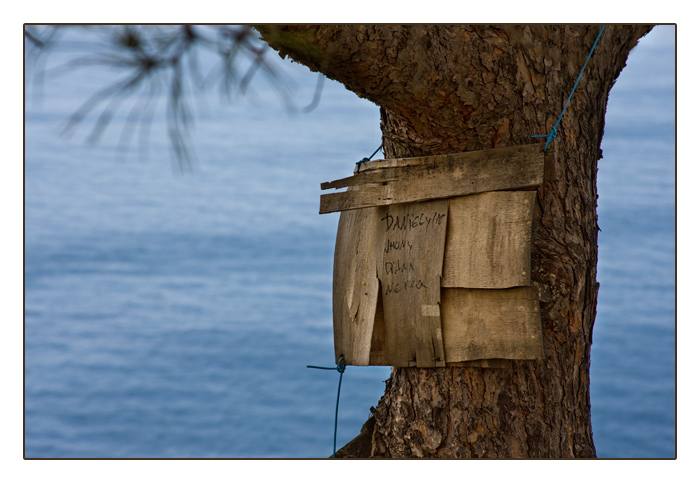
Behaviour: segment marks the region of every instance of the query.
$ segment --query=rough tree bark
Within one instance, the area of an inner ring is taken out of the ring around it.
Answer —
[[[589,381],[590,353],[598,287],[596,280],[597,249],[596,176],[608,94],[632,49],[651,26],[612,26],[607,25],[548,151],[554,154],[553,175],[539,190],[533,232],[532,278],[539,291],[544,337],[545,359],[537,361],[512,361],[507,369],[449,367],[442,369],[394,368],[383,396],[360,436],[340,452],[339,456],[372,457],[430,457],[567,458],[596,456],[591,427]],[[545,133],[555,124],[601,25],[542,25],[466,26],[428,25],[278,26],[257,26],[263,37],[279,53],[341,82],[350,90],[380,106],[385,158],[432,155],[542,142],[530,136]]]

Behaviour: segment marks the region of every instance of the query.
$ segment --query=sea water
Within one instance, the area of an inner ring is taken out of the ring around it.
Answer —
[[[307,369],[306,365],[334,365],[331,304],[333,251],[338,214],[318,215],[319,183],[351,175],[355,162],[373,152],[381,143],[378,108],[326,79],[319,107],[309,114],[288,114],[263,75],[245,97],[223,102],[214,94],[190,94],[197,121],[191,136],[197,159],[191,173],[173,169],[162,109],[166,95],[161,93],[150,133],[136,126],[128,149],[123,142],[128,110],[118,113],[97,144],[85,144],[96,116],[89,117],[71,138],[58,135],[61,125],[94,90],[114,80],[116,72],[84,70],[27,88],[25,137],[25,456],[32,458],[178,458],[327,457],[332,451],[338,372]],[[674,457],[675,451],[675,28],[658,26],[633,52],[610,97],[599,175],[599,302],[592,350],[591,393],[594,439],[600,457]],[[382,394],[390,369],[350,367],[344,373],[338,420],[338,447],[353,439]],[[303,68],[275,59],[300,106],[312,101],[317,78]]]

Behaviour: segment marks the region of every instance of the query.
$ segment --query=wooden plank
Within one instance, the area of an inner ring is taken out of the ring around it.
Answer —
[[[379,274],[385,331],[385,359],[392,366],[445,367],[445,362],[440,309],[440,283],[444,253],[448,206],[447,200],[405,204],[379,208],[380,230],[384,236],[381,248]]]
[[[543,357],[542,332],[537,291],[534,287],[520,287],[511,289],[497,290],[450,288],[442,288],[442,312],[443,334],[447,362],[455,362],[486,359],[538,359]]]
[[[502,191],[450,199],[442,283],[442,287],[481,288],[507,288],[530,285],[531,241],[532,223],[536,192],[532,191]]]
[[[370,172],[366,172],[330,182],[325,182],[321,183],[321,190],[325,190],[334,188],[339,189],[352,186],[361,186],[391,182],[398,180],[401,174],[400,170],[407,172],[407,168],[398,168],[396,169],[392,169]]]
[[[369,207],[462,196],[490,191],[535,188],[543,182],[544,170],[544,154],[541,144],[534,144],[500,149],[395,160],[384,160],[365,163],[369,165],[355,176],[323,184],[326,188],[349,186],[355,186],[359,189],[321,195],[320,214]]]
[[[431,166],[445,162],[450,159],[467,162],[472,159],[476,159],[493,160],[503,158],[509,158],[522,159],[527,158],[538,153],[544,154],[544,144],[540,143],[533,143],[533,144],[513,146],[493,149],[419,157],[403,158],[381,159],[360,163],[355,173],[361,173],[389,168],[419,166]]]
[[[375,256],[380,250],[375,235],[378,225],[378,208],[369,208],[345,213],[341,213],[336,241],[333,275],[333,313],[334,337],[336,362],[342,354],[346,365],[369,365],[371,344],[379,291]]]

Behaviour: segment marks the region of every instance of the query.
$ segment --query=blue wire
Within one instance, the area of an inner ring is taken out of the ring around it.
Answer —
[[[373,154],[368,157],[363,158],[359,161],[356,163],[356,167],[358,170],[359,172],[359,167],[361,163],[370,161],[373,156],[382,148],[381,144],[374,152]]]
[[[338,420],[338,413],[340,393],[342,381],[342,376],[345,370],[346,366],[342,362],[345,357],[341,356],[338,363],[335,367],[323,367],[317,366],[307,365],[307,368],[321,369],[326,370],[336,370],[340,373],[335,412],[335,425],[334,429],[333,452],[333,458],[337,457],[336,456],[337,426]]]
[[[546,137],[547,139],[544,150],[546,152],[547,148],[552,140],[556,137],[557,133],[557,129],[563,117],[565,111],[569,103],[580,80],[585,69],[602,34],[605,25],[602,25],[597,37],[581,70],[576,81],[572,90],[556,123],[552,128],[548,134],[542,135],[535,135],[531,136],[537,138],[542,137]]]

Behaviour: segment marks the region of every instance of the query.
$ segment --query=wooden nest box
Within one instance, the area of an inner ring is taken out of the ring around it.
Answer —
[[[476,365],[491,367],[506,359],[536,359],[544,356],[537,289],[531,285],[531,236],[536,187],[543,182],[545,157],[541,143],[491,150],[424,157],[370,161],[359,165],[354,176],[322,184],[322,189],[347,187],[347,191],[321,195],[320,213],[341,211],[335,250],[333,278],[333,318],[336,361],[342,354],[347,365],[388,365],[402,367],[444,367],[448,365]]]

